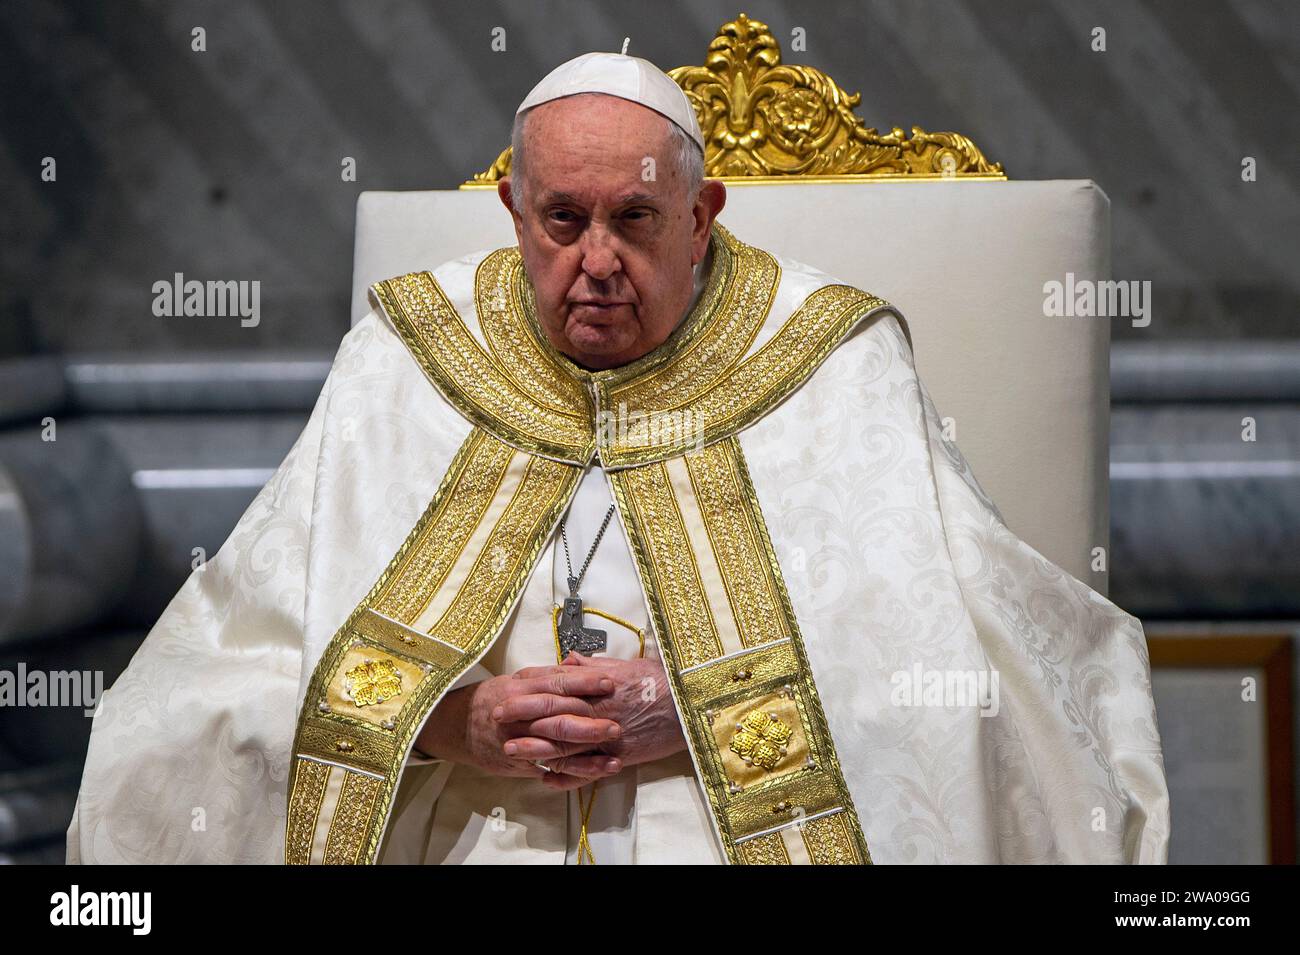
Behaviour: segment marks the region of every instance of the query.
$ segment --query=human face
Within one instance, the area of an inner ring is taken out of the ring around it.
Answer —
[[[689,194],[683,174],[672,157],[669,121],[652,110],[615,96],[585,95],[554,100],[532,109],[524,127],[527,178],[522,209],[513,209],[511,180],[502,180],[498,193],[511,211],[525,268],[534,288],[539,323],[554,347],[588,369],[608,369],[636,360],[663,343],[682,320],[693,293],[693,268],[706,255],[712,222],[725,203],[725,188],[717,181],[705,181],[698,196]]]

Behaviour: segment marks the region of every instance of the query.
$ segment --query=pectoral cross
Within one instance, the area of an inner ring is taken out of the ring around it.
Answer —
[[[568,573],[567,580],[569,595],[564,601],[556,627],[561,661],[572,651],[588,656],[607,649],[607,631],[585,628],[583,602],[579,594],[579,588],[597,549],[615,511],[615,505],[611,504],[580,571],[575,575],[569,548],[565,520],[560,521],[560,532],[564,548]]]
[[[578,579],[573,577],[567,577],[570,595],[565,599],[557,626],[561,660],[573,651],[589,656],[597,652],[605,651],[607,647],[607,631],[587,628],[583,625],[584,617],[583,601],[578,594]]]

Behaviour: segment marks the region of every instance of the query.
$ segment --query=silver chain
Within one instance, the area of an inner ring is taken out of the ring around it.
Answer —
[[[575,592],[580,587],[581,583],[615,511],[615,505],[611,504],[579,573],[575,576],[573,570],[566,530],[566,522],[562,518],[560,526],[561,534],[564,547],[569,578],[575,581],[573,588]]]

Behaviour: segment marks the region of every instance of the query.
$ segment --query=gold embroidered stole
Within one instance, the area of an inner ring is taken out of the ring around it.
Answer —
[[[428,508],[370,593],[333,638],[313,674],[298,722],[286,834],[287,863],[371,863],[376,857],[401,769],[425,717],[455,681],[489,649],[505,622],[542,547],[577,486],[580,470],[515,449],[476,428],[463,444]]]
[[[484,258],[475,276],[475,304],[483,342],[466,325],[430,272],[413,273],[376,284],[371,293],[440,393],[474,425],[429,505],[374,587],[333,638],[314,671],[296,730],[286,832],[287,863],[372,863],[378,855],[405,760],[429,711],[500,634],[542,549],[596,454],[607,472],[644,587],[678,712],[722,848],[730,863],[870,863],[868,849],[842,773],[784,581],[736,434],[795,390],[857,323],[889,306],[883,300],[844,285],[819,288],[751,355],[781,278],[775,259],[715,226],[709,276],[697,306],[663,346],[630,366],[586,373],[552,348],[536,322],[532,293],[517,249],[501,249]]]

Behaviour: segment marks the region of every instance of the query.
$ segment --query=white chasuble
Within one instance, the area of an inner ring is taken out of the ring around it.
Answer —
[[[563,515],[579,563],[612,502],[617,510],[581,589],[590,612],[585,625],[607,630],[610,656],[662,659],[687,750],[600,781],[585,825],[587,861],[843,864],[910,862],[1164,862],[1168,845],[1168,801],[1141,624],[1011,533],[952,442],[916,373],[902,317],[883,300],[741,242],[717,225],[699,299],[664,346],[624,368],[587,373],[554,351],[540,330],[517,248],[479,254],[373,286],[374,310],[346,336],[305,432],[217,555],[186,583],[100,706],[67,847],[70,862],[576,862],[586,797],[410,754],[428,713],[452,687],[556,660],[553,612],[567,590],[557,528]]]

